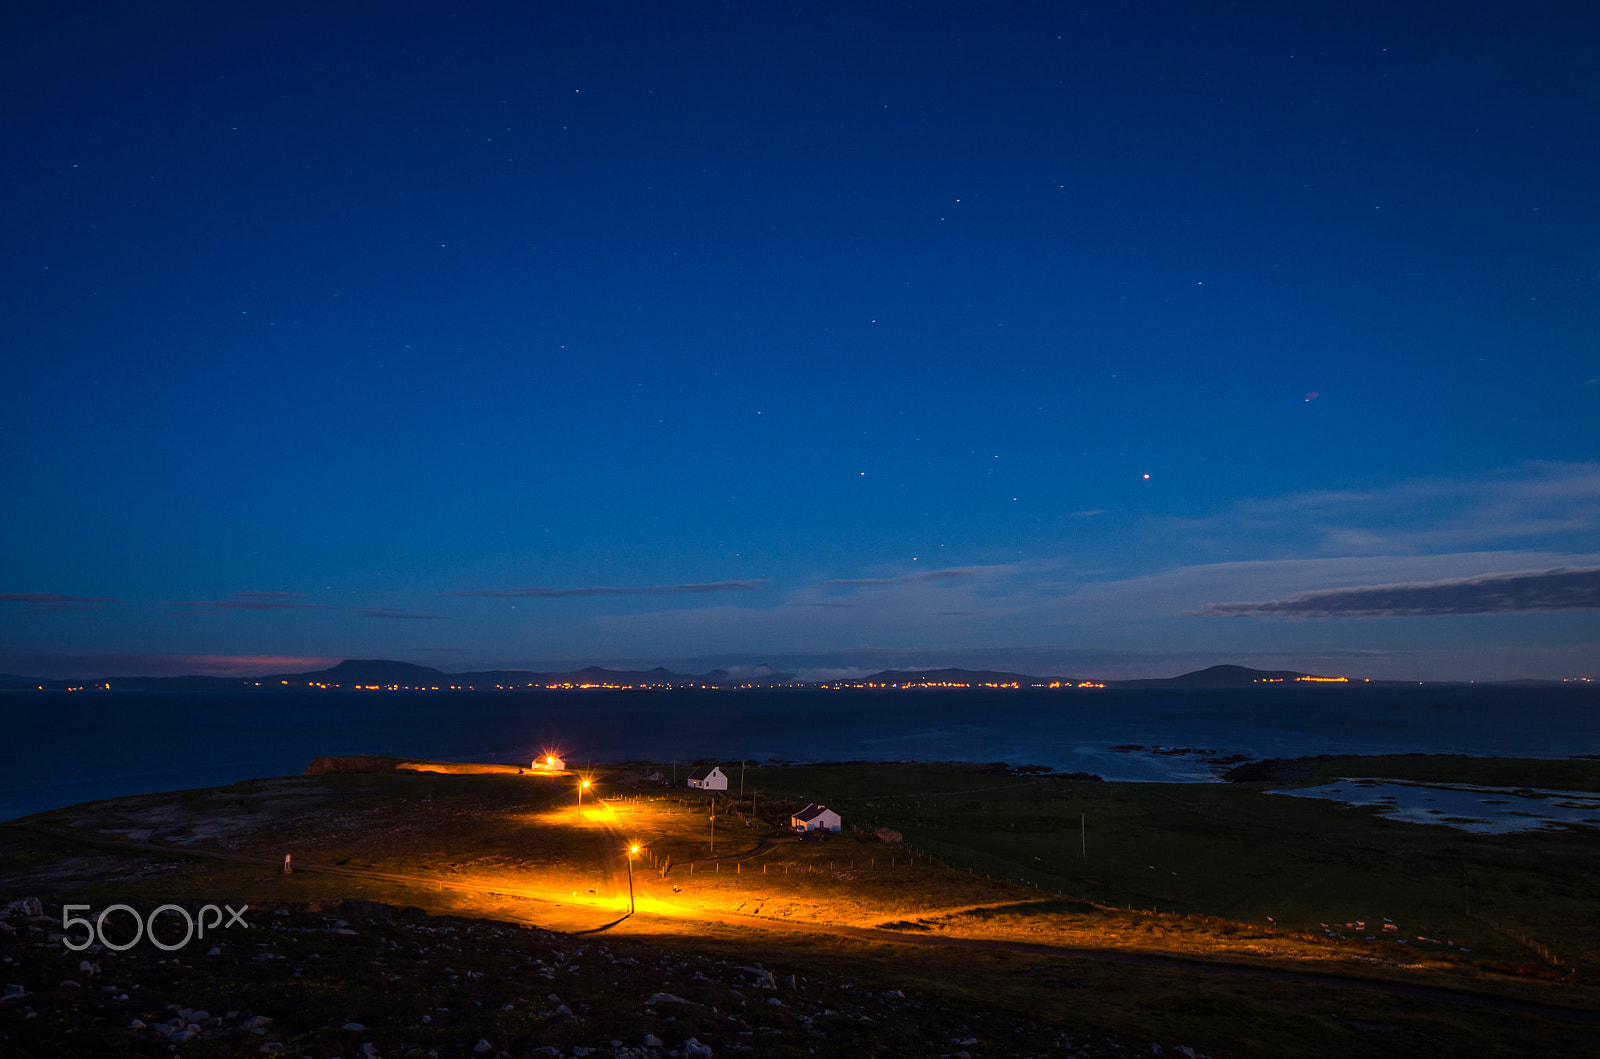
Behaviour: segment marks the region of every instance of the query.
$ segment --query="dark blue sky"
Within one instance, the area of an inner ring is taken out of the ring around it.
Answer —
[[[1148,675],[1230,660],[1386,677],[1574,676],[1599,672],[1600,366],[1600,15],[1592,4],[801,5],[303,4],[22,4],[0,22],[5,415],[0,420],[0,668],[39,675],[246,670],[349,656],[404,658],[452,669],[572,663],[778,664],[813,672],[955,662],[1087,675]]]

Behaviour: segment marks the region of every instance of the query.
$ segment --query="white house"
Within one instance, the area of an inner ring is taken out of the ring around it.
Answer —
[[[559,756],[548,752],[532,760],[530,768],[536,771],[565,771],[565,761]]]
[[[687,786],[694,789],[726,791],[728,787],[728,779],[717,766],[702,766],[694,769],[690,774],[687,781]]]
[[[791,824],[796,831],[826,830],[831,831],[841,831],[842,821],[840,815],[822,805],[810,804],[791,817]]]

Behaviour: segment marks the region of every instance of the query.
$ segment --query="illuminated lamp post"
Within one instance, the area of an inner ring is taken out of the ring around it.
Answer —
[[[590,780],[586,778],[582,778],[578,785],[578,804],[581,808],[583,792],[590,786]]]
[[[634,856],[640,851],[640,846],[636,843],[629,846],[627,853],[627,861],[630,904],[629,915],[633,914],[635,910],[635,906],[632,865]]]

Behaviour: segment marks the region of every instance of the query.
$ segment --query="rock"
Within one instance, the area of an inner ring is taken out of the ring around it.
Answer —
[[[362,1046],[363,1053],[370,1059],[378,1054],[378,1049],[370,1042],[365,1042]]]
[[[68,979],[69,980],[63,980],[58,984],[65,987],[82,988],[81,984],[76,981]]]
[[[770,997],[765,1001],[768,1005],[780,1007],[782,1006],[782,1001],[776,997]]]
[[[258,1015],[253,1018],[248,1025],[252,1028],[262,1029],[271,1024],[273,1019],[269,1017]]]
[[[43,915],[43,908],[40,899],[33,897],[16,899],[7,903],[4,907],[0,907],[0,916],[18,915],[31,917]]]
[[[682,1046],[682,1055],[687,1059],[710,1059],[714,1054],[710,1047],[701,1043],[695,1037],[689,1037]]]
[[[206,953],[207,956],[217,956],[221,954],[221,949],[217,946],[212,946]]]
[[[474,1053],[482,1054],[491,1050],[492,1046],[485,1039],[481,1039],[473,1048]]]
[[[571,1015],[572,1013],[570,1008],[564,1004],[560,1004],[554,1010],[555,1015]]]
[[[363,1024],[356,1022],[349,1022],[340,1027],[342,1030],[359,1032],[364,1030],[365,1028]]]
[[[5,997],[19,997],[26,994],[26,989],[21,984],[8,984],[6,987]]]
[[[664,1041],[660,1038],[653,1034],[646,1034],[643,1040],[643,1047],[650,1047],[659,1048],[664,1046]]]
[[[671,1003],[688,1004],[690,1001],[672,994],[663,992],[659,992],[652,995],[646,1002],[649,1006],[660,1003]]]
[[[562,1003],[561,998],[556,993],[551,993],[546,998],[550,1003],[557,1004]]]
[[[1175,1050],[1189,1059],[1193,1059],[1197,1054],[1195,1050],[1190,1046],[1185,1045],[1178,1046]]]
[[[573,1046],[572,1051],[572,1055],[577,1059],[581,1059],[590,1055],[590,1049],[583,1046]]]
[[[96,964],[91,964],[88,960],[80,961],[78,971],[82,973],[87,977],[92,977],[100,971],[100,967]]]
[[[148,1027],[146,1025],[141,1019],[135,1018],[129,1024],[128,1028],[133,1029],[143,1029]]]

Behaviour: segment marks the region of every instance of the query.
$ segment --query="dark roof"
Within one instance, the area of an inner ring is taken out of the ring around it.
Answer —
[[[808,821],[815,819],[828,810],[825,806],[811,804],[793,815],[793,819]]]
[[[704,766],[694,769],[689,775],[689,780],[702,780],[708,778],[713,770],[719,767],[712,764],[712,766]]]

